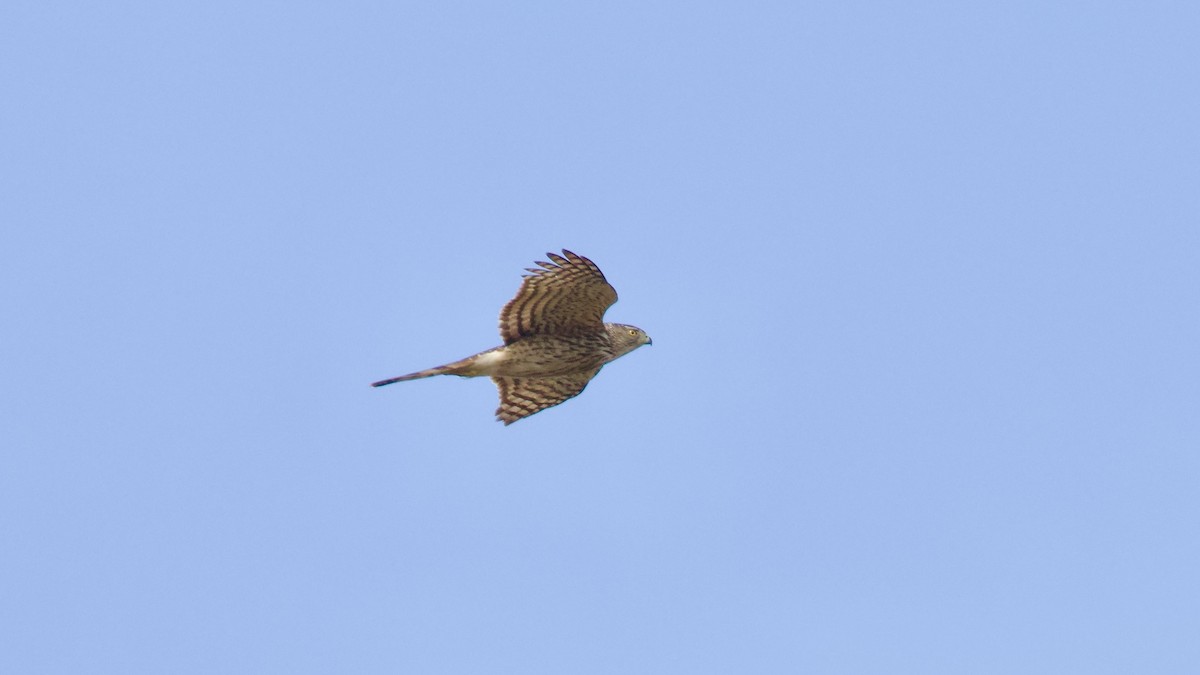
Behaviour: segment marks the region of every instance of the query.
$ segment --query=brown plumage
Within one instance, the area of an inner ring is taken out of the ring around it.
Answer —
[[[373,383],[374,387],[438,375],[456,375],[464,377],[490,376],[498,387],[501,402],[495,416],[506,425],[577,396],[605,364],[645,344],[653,344],[648,335],[638,327],[603,322],[604,313],[617,299],[616,292],[593,261],[563,249],[563,256],[548,252],[551,262],[537,262],[538,268],[529,268],[517,294],[500,312],[500,333],[505,345],[445,365]]]

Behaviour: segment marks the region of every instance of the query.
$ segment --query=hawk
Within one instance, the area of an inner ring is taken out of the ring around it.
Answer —
[[[537,261],[538,268],[529,268],[515,297],[505,305],[500,314],[500,332],[504,345],[437,367],[372,383],[373,387],[439,375],[469,377],[490,376],[498,388],[500,401],[495,417],[507,425],[578,396],[604,365],[652,341],[644,331],[634,326],[602,322],[606,310],[617,301],[617,293],[591,260],[564,249],[561,255],[548,253],[551,262]]]

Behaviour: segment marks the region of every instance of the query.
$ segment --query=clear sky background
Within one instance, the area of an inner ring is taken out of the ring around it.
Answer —
[[[1200,10],[1193,2],[1041,2],[430,3],[6,3],[0,14],[0,258],[2,422],[0,485],[0,672],[17,673],[1200,673]],[[564,246],[595,259],[622,296],[608,319],[643,326],[656,342],[608,366],[581,397],[507,428],[492,420],[497,397],[490,381],[439,378],[371,390],[369,382],[453,360],[499,344],[495,318],[532,262]]]

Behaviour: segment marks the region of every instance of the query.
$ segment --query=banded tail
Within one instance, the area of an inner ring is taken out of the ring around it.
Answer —
[[[478,354],[458,361],[413,373],[371,383],[371,387],[379,387],[398,382],[420,379],[440,375],[457,375],[465,377],[477,376],[483,373],[473,372],[472,366],[476,363]]]

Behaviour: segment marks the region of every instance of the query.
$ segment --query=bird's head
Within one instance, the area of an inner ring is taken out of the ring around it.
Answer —
[[[652,345],[652,338],[641,329],[634,326],[622,324],[606,324],[613,347],[618,357],[634,350],[643,345]]]

